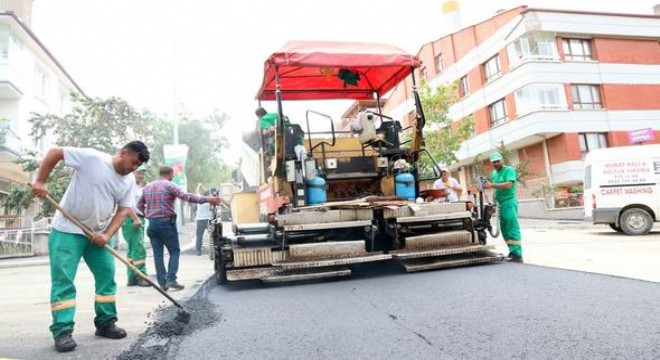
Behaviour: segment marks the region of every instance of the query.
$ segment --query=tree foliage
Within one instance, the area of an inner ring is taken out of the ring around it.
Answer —
[[[474,121],[471,115],[455,123],[449,116],[449,107],[458,100],[457,91],[457,83],[446,85],[440,85],[434,89],[427,83],[423,83],[420,89],[420,100],[424,113],[426,121],[425,140],[426,147],[440,165],[450,165],[458,160],[455,153],[460,147],[462,142],[469,138],[473,132],[474,128]],[[433,164],[428,164],[429,160],[423,162],[422,166],[428,168]]]
[[[151,166],[147,179],[157,178],[158,165],[163,163],[163,145],[172,143],[173,131],[171,122],[160,118],[147,111],[138,111],[122,98],[112,97],[106,99],[88,98],[72,93],[71,98],[73,105],[72,110],[65,115],[45,114],[34,113],[28,121],[31,125],[30,136],[36,140],[52,139],[56,146],[90,147],[112,155],[124,144],[135,139],[143,141],[152,151]],[[184,117],[179,128],[181,143],[189,146],[187,173],[190,184],[200,183],[216,185],[229,178],[230,172],[222,162],[219,156],[221,150],[227,146],[227,140],[222,135],[222,128],[227,119],[225,115],[216,112],[209,116],[201,119]],[[71,178],[72,171],[61,163],[54,168],[49,177],[47,185],[49,193],[55,200],[61,199]],[[15,186],[4,200],[3,205],[6,209],[15,212],[28,208],[34,199],[26,186]],[[39,165],[37,153],[30,152],[20,157],[17,161],[27,173],[36,172]],[[39,215],[49,217],[55,210],[46,202],[42,202]]]
[[[71,112],[63,116],[52,114],[41,114],[33,113],[32,117],[28,120],[32,127],[30,135],[33,139],[43,139],[49,135],[53,136],[54,143],[61,146],[86,147],[91,147],[106,153],[112,154],[122,145],[132,140],[139,139],[147,144],[153,143],[155,117],[148,112],[140,112],[136,110],[126,101],[117,97],[111,97],[107,99],[89,98],[73,93],[71,99],[74,105]]]
[[[186,173],[190,190],[192,191],[198,183],[202,183],[207,188],[228,180],[230,176],[230,170],[220,157],[222,151],[228,147],[228,141],[222,133],[223,128],[227,120],[226,115],[217,112],[202,118],[193,118],[189,116],[184,116],[179,125],[179,142],[189,147],[186,168]],[[164,163],[163,152],[164,145],[172,143],[173,131],[172,122],[160,120],[155,133],[154,154],[154,164]],[[149,172],[149,177],[155,177],[157,169],[153,168]]]
[[[136,139],[142,139],[146,144],[153,140],[153,125],[155,120],[152,115],[146,112],[141,113],[137,111],[124,100],[116,97],[111,97],[107,99],[87,98],[72,92],[71,99],[73,106],[71,112],[64,115],[32,113],[32,117],[28,121],[31,126],[30,136],[37,141],[44,141],[50,137],[56,146],[91,147],[110,154],[115,153],[120,146],[129,141]],[[73,173],[61,163],[54,168],[49,177],[47,187],[50,195],[57,201],[62,197]],[[33,199],[31,193],[25,186],[19,185],[12,188],[10,193],[3,202],[3,206],[10,211],[18,212],[29,207]],[[39,167],[38,155],[34,152],[28,152],[19,158],[16,162],[21,165],[24,171],[30,173],[35,172]],[[46,202],[42,202],[39,215],[46,216],[53,214],[55,210]]]

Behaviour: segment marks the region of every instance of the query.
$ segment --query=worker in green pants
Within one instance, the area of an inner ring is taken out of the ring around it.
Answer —
[[[145,219],[143,214],[135,206],[128,214],[122,228],[122,234],[127,244],[127,260],[133,264],[138,270],[147,276],[146,265],[146,250],[144,244],[144,225]],[[141,186],[144,180],[145,173],[147,169],[143,164],[134,173],[135,181],[133,193],[137,202],[142,195],[142,191]],[[145,280],[137,275],[131,268],[127,267],[127,277],[128,279],[127,286],[140,286],[147,287],[151,285]]]
[[[484,182],[484,188],[489,189],[495,189],[495,199],[499,206],[499,216],[501,233],[509,249],[509,254],[505,260],[522,263],[523,261],[521,242],[521,234],[518,219],[518,203],[516,197],[517,176],[514,167],[502,164],[502,155],[498,152],[494,152],[488,157],[493,167],[491,177],[491,181]]]
[[[55,341],[55,349],[59,352],[73,351],[77,345],[72,336],[76,306],[76,290],[74,281],[81,257],[93,274],[95,282],[95,336],[116,339],[127,337],[126,331],[116,325],[117,315],[115,296],[116,291],[114,257],[104,247],[121,226],[129,210],[135,206],[135,198],[133,194],[134,178],[132,174],[141,164],[149,160],[150,154],[145,144],[139,141],[133,141],[123,146],[114,156],[89,148],[61,147],[50,149],[41,162],[36,179],[32,185],[32,194],[44,198],[48,193],[46,182],[53,169],[60,161],[75,170],[65,193],[59,205],[94,233],[88,238],[81,229],[58,211],[54,216],[49,241],[49,250],[51,281],[51,308],[52,322],[50,329]]]
[[[71,280],[75,278],[78,263],[82,257],[92,272],[95,280],[95,306],[96,316],[93,322],[98,325],[102,324],[116,316],[115,296],[116,286],[114,279],[114,259],[111,254],[102,247],[92,244],[85,235],[64,232],[56,230],[52,230],[49,236],[49,253],[58,255],[51,257],[50,266],[52,280],[51,289],[51,308],[53,320],[50,330],[54,335],[73,330],[74,322],[76,289],[74,284]]]

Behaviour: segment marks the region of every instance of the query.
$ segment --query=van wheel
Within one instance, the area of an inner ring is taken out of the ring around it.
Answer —
[[[622,227],[615,226],[617,225],[614,223],[610,223],[608,224],[611,229],[615,231],[620,233],[624,231],[620,228]]]
[[[637,208],[632,208],[623,212],[620,219],[620,226],[623,232],[629,235],[644,235],[650,232],[653,226],[653,220],[649,213],[643,209]]]

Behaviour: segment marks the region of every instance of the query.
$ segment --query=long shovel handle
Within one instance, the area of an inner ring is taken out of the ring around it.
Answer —
[[[146,281],[155,289],[172,302],[176,306],[181,309],[184,309],[184,307],[163,290],[160,286],[156,284],[147,276],[138,269],[126,259],[120,255],[117,251],[107,244],[105,244],[104,248],[109,251],[112,255],[131,269],[134,273]],[[47,193],[44,198],[54,207],[59,211],[70,221],[80,228],[90,240],[94,234],[91,230],[58,204],[55,200],[50,197]]]

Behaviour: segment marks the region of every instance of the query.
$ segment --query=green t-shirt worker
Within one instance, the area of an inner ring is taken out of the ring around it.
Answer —
[[[484,188],[489,189],[495,189],[495,199],[499,206],[499,216],[501,232],[506,243],[509,249],[509,254],[505,260],[522,263],[523,262],[521,242],[521,234],[518,219],[518,203],[516,197],[517,178],[515,168],[502,164],[502,155],[498,152],[494,152],[490,155],[489,159],[494,169],[491,175],[491,181],[484,184]]]
[[[264,149],[264,153],[269,156],[274,155],[274,137],[278,116],[276,113],[267,113],[265,109],[261,107],[256,109],[255,114],[258,119],[258,125],[259,131],[263,138]]]

